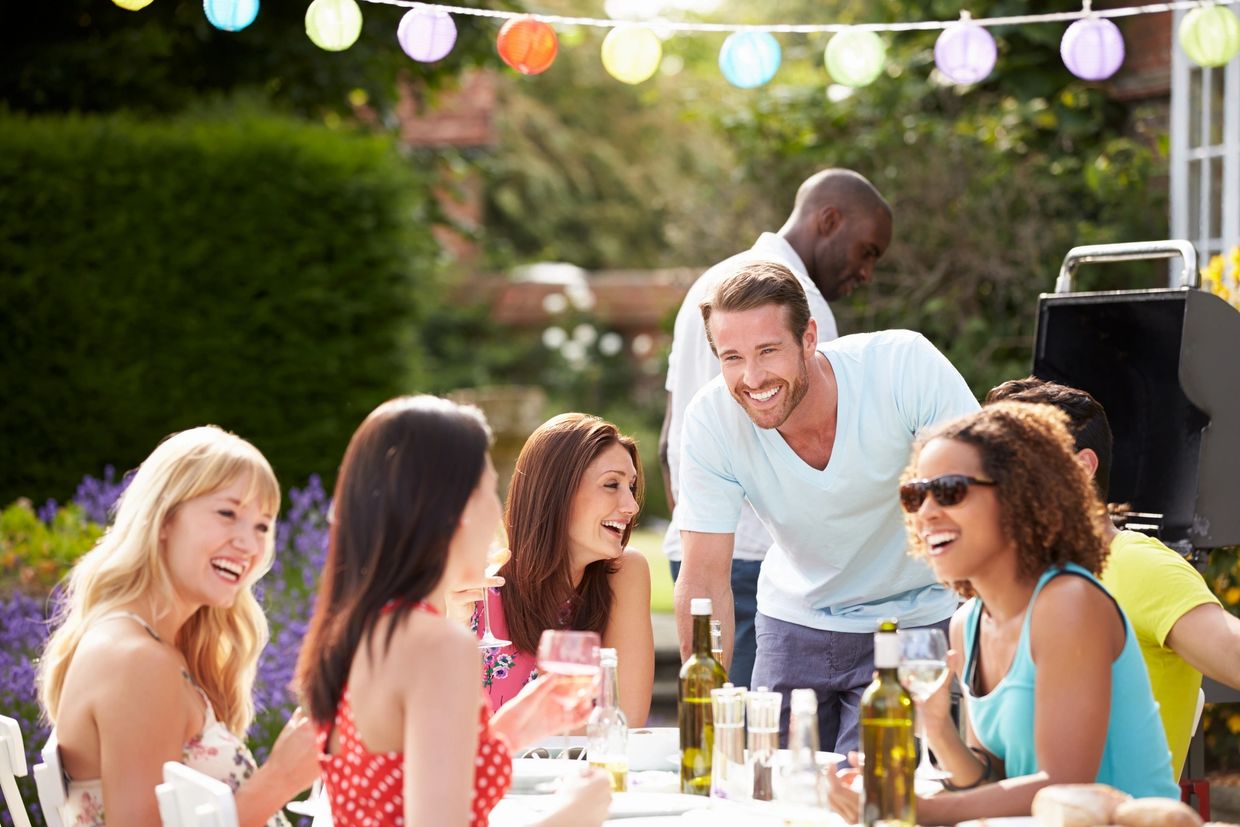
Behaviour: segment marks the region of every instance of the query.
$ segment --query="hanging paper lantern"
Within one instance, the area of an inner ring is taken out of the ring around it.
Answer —
[[[1179,42],[1186,55],[1194,62],[1204,67],[1216,67],[1226,65],[1240,50],[1240,19],[1231,9],[1221,6],[1210,6],[1194,8],[1183,17],[1179,30]]]
[[[740,31],[732,34],[724,41],[719,54],[719,66],[724,77],[736,87],[748,89],[764,85],[773,78],[781,63],[781,47],[772,33],[757,31]]]
[[[316,46],[328,51],[341,51],[347,49],[355,43],[360,35],[362,24],[362,13],[355,0],[313,0],[307,10],[305,19],[307,35]]]
[[[1076,21],[1067,28],[1061,41],[1061,57],[1071,73],[1084,80],[1099,81],[1110,77],[1117,71],[1123,62],[1125,54],[1124,42],[1118,27],[1110,20],[1091,16]]]
[[[854,88],[866,86],[875,80],[882,71],[885,61],[885,45],[874,31],[855,29],[848,29],[833,36],[827,45],[824,56],[827,69],[833,80],[837,83]]]
[[[402,17],[398,27],[397,37],[403,51],[413,60],[428,63],[438,61],[447,55],[454,47],[457,37],[457,28],[450,14],[438,11],[413,8]]]
[[[937,40],[934,51],[936,65],[939,71],[954,83],[964,85],[976,83],[988,76],[994,68],[997,55],[997,48],[993,36],[983,27],[966,18],[945,28]]]
[[[497,40],[497,49],[503,61],[521,74],[532,75],[546,71],[554,61],[558,50],[558,40],[553,27],[529,15],[509,19],[501,28]]]
[[[204,0],[204,12],[209,22],[215,27],[224,31],[237,32],[247,27],[255,20],[259,10],[259,0]]]
[[[601,49],[601,60],[607,72],[620,81],[632,84],[638,84],[650,78],[658,68],[662,57],[662,49],[660,39],[649,28],[627,26],[612,29],[604,39]]]
[[[137,11],[142,9],[149,5],[154,0],[112,0],[116,5],[121,8],[132,11]]]

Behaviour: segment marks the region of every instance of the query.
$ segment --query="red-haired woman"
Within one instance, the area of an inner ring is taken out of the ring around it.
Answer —
[[[604,647],[616,648],[619,660],[620,704],[631,727],[644,726],[649,710],[653,683],[653,639],[650,616],[650,573],[643,554],[626,548],[644,495],[641,465],[635,442],[600,417],[568,412],[548,420],[529,437],[518,458],[507,501],[505,523],[511,556],[499,573],[504,579],[504,589],[487,589],[493,633],[512,644],[484,654],[483,684],[493,709],[498,709],[535,676],[538,638],[545,629],[567,629],[599,632]]]

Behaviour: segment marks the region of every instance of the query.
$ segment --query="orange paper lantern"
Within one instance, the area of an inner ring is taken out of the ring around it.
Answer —
[[[507,65],[523,74],[530,75],[542,73],[552,65],[558,50],[558,41],[554,29],[548,24],[529,16],[510,18],[500,29],[497,40],[498,53]]]

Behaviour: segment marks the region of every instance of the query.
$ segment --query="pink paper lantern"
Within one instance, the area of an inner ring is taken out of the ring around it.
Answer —
[[[1124,43],[1119,28],[1109,20],[1090,16],[1072,23],[1065,32],[1061,42],[1061,57],[1071,73],[1084,80],[1095,81],[1105,80],[1114,74],[1122,65],[1125,55]]]
[[[403,16],[398,27],[397,37],[403,51],[413,60],[428,63],[438,61],[447,55],[454,47],[457,37],[457,29],[451,15],[444,12],[413,8]]]
[[[982,26],[965,19],[946,27],[936,42],[934,52],[936,65],[940,72],[954,83],[964,85],[976,83],[987,77],[993,69],[997,58],[997,48],[993,36]]]

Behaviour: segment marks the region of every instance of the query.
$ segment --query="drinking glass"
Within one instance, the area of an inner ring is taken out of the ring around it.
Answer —
[[[479,648],[485,650],[493,650],[509,645],[511,641],[497,638],[492,632],[489,608],[488,587],[484,586],[482,592],[483,611],[484,623],[483,634],[479,641]],[[503,565],[509,558],[510,554],[509,550],[501,545],[496,544],[491,546],[487,553],[485,573],[487,578],[495,576]]]
[[[899,631],[901,650],[901,659],[898,669],[899,680],[917,704],[922,704],[942,686],[949,676],[946,659],[948,646],[946,638],[942,630],[935,628],[913,628]],[[926,741],[925,717],[919,707],[917,717],[919,736],[920,759],[916,772],[917,777],[932,779],[950,778],[951,773],[940,770],[931,764]]]
[[[581,699],[595,694],[600,671],[600,636],[594,632],[563,630],[544,630],[540,638],[537,655],[538,667],[541,674],[556,675],[568,682],[568,691],[558,699],[566,712],[574,707]],[[564,732],[565,744],[564,757],[568,757],[568,730]]]

